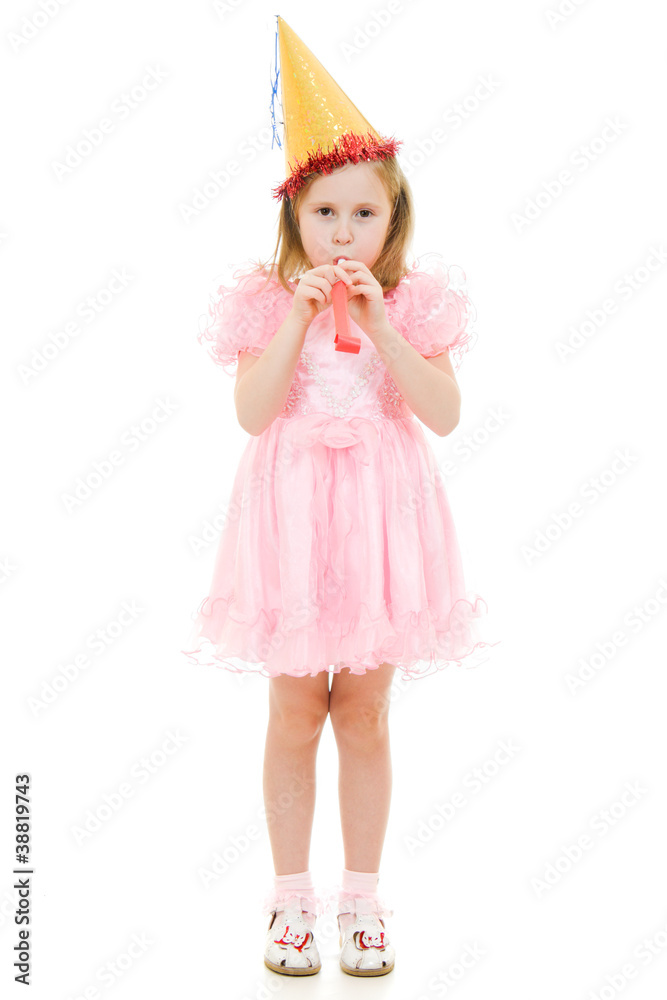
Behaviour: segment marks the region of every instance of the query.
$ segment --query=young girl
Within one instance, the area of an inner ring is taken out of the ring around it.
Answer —
[[[412,195],[390,139],[343,157],[337,136],[316,136],[324,155],[288,160],[293,169],[277,193],[283,198],[277,247],[272,263],[235,272],[236,287],[220,286],[210,322],[199,339],[208,341],[214,360],[236,375],[235,403],[239,424],[251,435],[235,476],[228,519],[222,531],[210,590],[197,611],[187,653],[193,662],[255,672],[269,678],[269,718],[264,761],[264,797],[275,872],[274,885],[263,905],[270,919],[263,961],[282,974],[314,974],[321,966],[314,934],[316,916],[330,909],[339,919],[342,970],[353,975],[382,975],[394,969],[394,953],[385,924],[394,911],[378,894],[379,869],[390,805],[392,778],[388,727],[389,691],[397,667],[404,678],[423,678],[451,664],[475,666],[488,643],[478,641],[477,622],[486,613],[483,599],[466,591],[454,523],[434,455],[418,421],[443,438],[459,424],[460,394],[450,355],[458,362],[471,343],[474,311],[463,285],[465,277],[436,258],[429,267],[406,266],[406,256],[414,227]],[[315,801],[316,754],[327,716],[331,719],[339,756],[339,794],[345,861],[341,882],[329,895],[313,886],[308,860]],[[338,280],[345,284],[351,331],[360,341],[359,352],[336,350],[331,288]],[[299,55],[310,73],[320,72],[320,92],[331,78],[280,17],[282,66],[289,52],[292,70]],[[289,95],[282,84],[286,124],[290,123]]]

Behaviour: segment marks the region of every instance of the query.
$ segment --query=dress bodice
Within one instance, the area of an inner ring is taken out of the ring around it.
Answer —
[[[363,416],[373,420],[394,419],[398,417],[410,417],[411,413],[370,338],[350,319],[351,332],[361,340],[359,354],[336,350],[334,342],[335,333],[332,309],[318,315],[309,327],[286,402],[280,416],[289,417],[314,412],[324,412],[334,417],[343,418]]]
[[[309,326],[281,418],[318,412],[339,419],[362,417],[376,421],[413,417],[412,413],[372,341],[350,317],[351,332],[360,339],[360,352],[356,354],[334,349],[335,327],[333,309],[329,307],[318,314]],[[437,259],[422,271],[415,265],[397,285],[384,294],[385,311],[390,324],[424,357],[432,357],[449,350],[456,370],[473,340],[471,325],[476,312],[467,294],[465,273],[458,267],[449,267]],[[291,291],[253,267],[235,272],[236,286],[221,285],[209,309],[209,322],[198,338],[209,342],[211,355],[230,375],[234,375],[239,352],[244,351],[260,356],[291,310],[296,282],[290,283]]]

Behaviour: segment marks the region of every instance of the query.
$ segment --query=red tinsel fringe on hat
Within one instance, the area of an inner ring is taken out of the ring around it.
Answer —
[[[281,200],[286,194],[291,199],[304,184],[307,176],[318,170],[326,174],[348,161],[354,162],[384,159],[390,156],[395,156],[403,140],[382,138],[378,140],[370,131],[365,136],[349,133],[344,134],[336,142],[334,149],[325,153],[320,149],[315,153],[310,152],[306,161],[294,168],[289,178],[273,189],[273,199]]]

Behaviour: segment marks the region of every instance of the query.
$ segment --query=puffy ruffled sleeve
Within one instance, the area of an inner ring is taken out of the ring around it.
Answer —
[[[452,354],[455,371],[459,368],[464,355],[476,341],[476,333],[473,328],[476,310],[467,293],[465,272],[458,266],[447,266],[440,260],[435,260],[421,268],[417,265],[385,296],[385,305],[389,321],[424,357],[433,357],[448,350]]]
[[[267,273],[253,268],[237,270],[233,275],[235,286],[220,285],[210,304],[206,324],[198,336],[198,341],[207,347],[209,355],[231,376],[235,376],[239,350],[260,356],[290,311],[293,298],[274,277],[267,284]]]

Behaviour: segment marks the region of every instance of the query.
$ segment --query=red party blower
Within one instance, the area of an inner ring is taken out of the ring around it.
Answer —
[[[347,303],[346,283],[342,279],[338,279],[332,286],[332,297],[335,327],[336,332],[334,342],[335,350],[343,351],[351,353],[360,353],[360,339],[351,333]],[[333,260],[334,266],[341,260],[350,258],[339,256]]]

